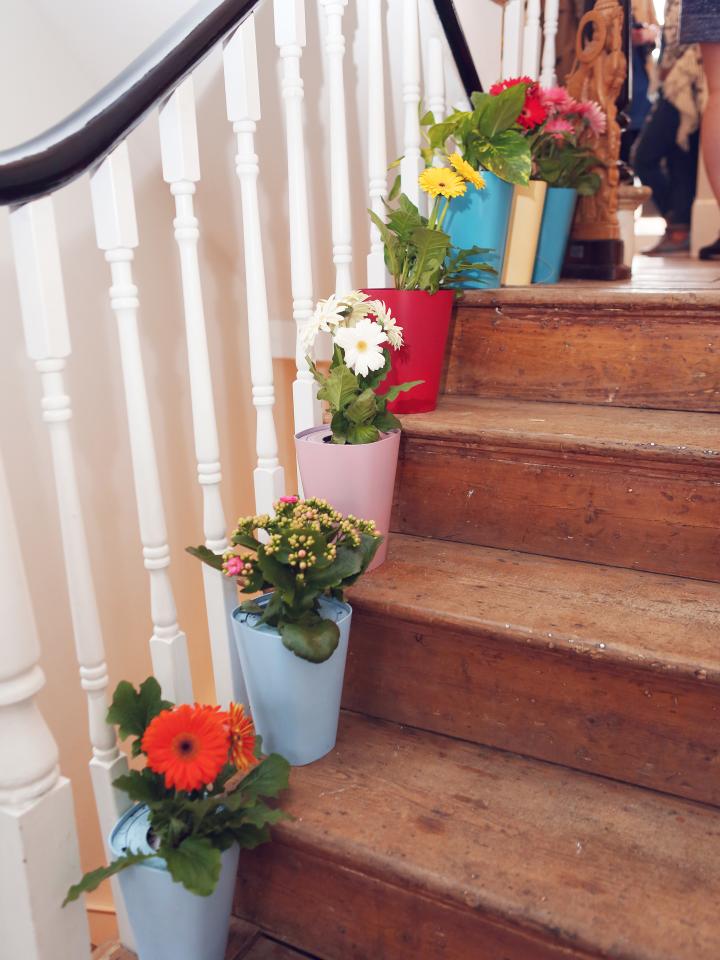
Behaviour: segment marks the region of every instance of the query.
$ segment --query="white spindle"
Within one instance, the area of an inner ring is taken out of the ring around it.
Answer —
[[[87,695],[91,749],[90,770],[102,835],[106,844],[111,830],[119,817],[129,805],[128,799],[113,788],[113,781],[128,769],[126,758],[118,749],[114,728],[106,723],[108,671],[77,481],[70,429],[72,410],[70,398],[65,391],[63,373],[71,348],[52,198],[48,197],[12,210],[10,219],[27,352],[41,377],[43,418],[49,430],[74,637],[82,687]],[[119,895],[119,888],[114,886],[123,942],[131,946],[132,937]]]
[[[542,62],[540,77],[540,82],[543,87],[550,87],[556,85],[556,38],[558,29],[559,11],[559,0],[545,0],[543,15],[543,39]]]
[[[540,63],[540,57],[542,38],[541,15],[541,0],[527,0],[523,38],[523,50],[522,73],[534,80],[538,78]]]
[[[303,114],[304,85],[301,75],[301,59],[306,40],[305,7],[304,0],[274,0],[275,39],[281,62],[287,153],[291,280],[294,319],[297,333],[296,360],[297,374],[293,386],[294,425],[297,432],[317,425],[321,418],[320,405],[316,398],[317,388],[307,363],[305,353],[300,344],[299,332],[313,313],[313,281],[306,170],[306,153]]]
[[[333,259],[336,269],[336,292],[341,295],[352,289],[352,240],[348,152],[344,68],[345,40],[343,33],[343,17],[348,0],[320,0],[325,16],[325,47],[327,63],[327,84],[329,92],[331,173],[331,205],[333,252]]]
[[[138,329],[138,291],[133,282],[132,263],[138,241],[134,201],[127,146],[123,143],[91,174],[91,190],[98,248],[103,251],[111,270],[110,302],[117,321],[138,514],[144,561],[150,580],[153,632],[150,642],[154,673],[162,687],[164,695],[175,702],[188,702],[193,700],[186,637],[178,626],[176,608],[169,575],[170,556]]]
[[[273,410],[275,400],[267,297],[257,185],[259,168],[254,141],[256,123],[261,117],[257,63],[254,15],[250,15],[226,42],[223,55],[228,119],[232,122],[237,141],[236,170],[241,186],[250,360],[253,403],[256,409],[256,440],[257,466],[254,473],[256,507],[259,513],[271,512],[273,502],[284,493],[284,476],[278,455],[278,446]]]
[[[445,94],[443,44],[439,37],[434,36],[429,38],[428,45],[428,72],[427,105],[437,123],[444,119],[446,110]],[[436,154],[433,159],[433,166],[443,166],[445,162],[442,157]]]
[[[417,178],[424,168],[424,163],[420,152],[421,136],[419,121],[419,110],[421,99],[420,52],[418,9],[418,0],[403,0],[402,75],[403,102],[404,106],[404,155],[401,162],[401,182],[402,190],[412,202],[422,208],[420,187]]]
[[[387,158],[383,43],[383,0],[368,0],[368,61],[368,159],[370,207],[379,218],[385,219],[384,201],[387,196]],[[382,288],[387,286],[387,272],[384,259],[384,247],[379,229],[371,221],[370,228],[370,251],[367,258],[367,283],[370,288]]]
[[[61,905],[68,887],[80,878],[80,864],[75,825],[71,784],[59,774],[57,746],[34,699],[46,681],[39,665],[40,649],[4,468],[0,460],[0,851],[0,955],[11,960],[52,960],[60,956],[85,960],[90,956],[89,932],[83,904],[79,901],[63,909]]]
[[[525,8],[525,0],[507,0],[503,8],[503,37],[502,60],[502,76],[495,79],[517,77],[522,73],[523,63],[523,55]]]
[[[198,483],[202,492],[205,545],[220,555],[228,549],[227,528],[220,487],[222,477],[210,362],[207,340],[198,252],[199,226],[194,210],[195,183],[201,180],[193,83],[189,76],[160,107],[159,120],[162,163],[164,180],[169,184],[175,203],[174,233],[179,251],[184,304],[185,322]],[[217,702],[226,707],[231,700],[247,703],[247,696],[232,631],[232,611],[238,603],[235,585],[219,572],[203,564],[202,568]]]

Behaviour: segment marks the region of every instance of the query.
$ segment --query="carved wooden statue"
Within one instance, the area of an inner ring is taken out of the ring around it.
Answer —
[[[567,81],[568,92],[575,98],[595,100],[607,115],[607,131],[597,139],[594,149],[605,165],[599,172],[603,182],[595,197],[581,197],[572,233],[573,240],[619,240],[621,235],[617,215],[618,197],[620,137],[616,101],[624,83],[627,71],[627,61],[623,51],[622,36],[624,12],[618,0],[596,0],[594,8],[583,16],[578,27],[576,42],[576,63]]]

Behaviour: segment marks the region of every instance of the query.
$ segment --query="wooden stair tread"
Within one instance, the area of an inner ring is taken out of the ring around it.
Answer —
[[[602,455],[701,465],[720,463],[720,417],[713,413],[685,412],[519,400],[489,399],[466,396],[442,396],[435,412],[402,417],[403,431],[410,437],[489,443],[497,442],[509,446],[557,451],[571,450],[576,454]]]
[[[567,950],[570,957],[609,957],[637,960],[717,960],[718,946],[716,904],[720,891],[720,813],[714,809],[487,748],[351,714],[343,714],[337,749],[318,763],[295,769],[284,805],[298,818],[275,829],[274,843],[247,856],[246,871],[273,862],[303,850],[328,864],[342,864],[356,875],[371,876],[431,903],[449,903],[479,924],[488,921],[518,928]],[[341,930],[362,922],[363,902],[318,902],[316,924],[337,923]],[[244,880],[256,910],[278,910],[283,894],[269,889],[254,892],[252,872]],[[290,909],[300,911],[312,892],[288,890]],[[471,943],[465,957],[485,955]],[[544,948],[523,957],[551,956]],[[317,934],[307,930],[306,945]],[[351,956],[370,956],[360,949]]]
[[[390,538],[388,558],[381,569],[359,581],[349,596],[355,609],[425,624],[437,624],[465,632],[488,632],[539,648],[570,651],[579,657],[639,665],[650,670],[720,681],[720,649],[717,641],[720,618],[720,584],[452,542],[394,534]]]
[[[261,935],[257,928],[236,917],[232,917],[226,960],[302,960],[308,954],[301,954],[282,944]],[[92,960],[137,960],[136,954],[119,943],[111,941],[95,949],[92,955]],[[204,960],[199,956],[196,960]]]

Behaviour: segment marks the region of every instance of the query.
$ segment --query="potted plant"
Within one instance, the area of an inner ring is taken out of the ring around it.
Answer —
[[[593,140],[605,131],[607,121],[601,107],[593,101],[575,101],[563,87],[541,89],[540,94],[547,113],[547,118],[533,148],[534,164],[538,177],[548,185],[532,279],[535,283],[556,283],[560,277],[578,195],[592,196],[599,189],[601,181],[596,169],[601,162],[592,149]]]
[[[115,859],[109,865],[86,874],[68,893],[66,903],[95,888],[107,878],[117,875],[141,960],[224,960],[240,849],[254,847],[270,839],[269,827],[284,816],[281,810],[268,806],[263,798],[275,797],[288,786],[288,761],[274,753],[264,758],[252,723],[240,705],[231,704],[228,710],[195,704],[176,706],[162,699],[159,684],[152,676],[136,690],[128,681],[117,685],[107,719],[118,726],[121,738],[132,738],[132,756],[145,758],[145,766],[119,777],[113,785],[135,802],[112,830],[110,847]]]
[[[429,167],[420,174],[419,185],[433,199],[429,217],[423,216],[405,194],[400,195],[396,207],[386,203],[387,223],[369,211],[383,238],[386,264],[394,282],[395,289],[368,289],[364,292],[371,297],[381,297],[402,323],[404,348],[394,357],[382,390],[392,390],[407,380],[417,385],[411,392],[385,395],[389,398],[388,409],[393,413],[418,413],[431,411],[436,407],[454,298],[453,288],[459,286],[465,275],[484,276],[494,273],[493,269],[477,259],[485,252],[478,247],[459,249],[453,246],[449,234],[442,228],[452,204],[467,193],[469,183],[474,193],[484,188],[483,178],[458,156],[450,157],[453,167]]]
[[[452,142],[468,166],[482,174],[484,190],[468,191],[451,206],[445,225],[453,245],[459,248],[478,247],[490,253],[483,257],[495,270],[496,276],[492,281],[482,272],[467,271],[457,284],[464,287],[498,286],[500,282],[513,195],[513,184],[528,184],[531,169],[530,146],[524,134],[526,124],[534,124],[534,101],[527,102],[525,77],[519,81],[496,85],[487,93],[476,92],[471,95],[472,111],[455,110],[443,121],[435,123],[431,112],[422,118],[427,130],[428,147],[424,150],[426,163],[430,165],[438,152],[446,156],[453,152],[447,150],[448,141]]]
[[[307,764],[327,754],[335,745],[352,610],[343,600],[343,590],[357,581],[367,569],[381,541],[372,522],[344,516],[323,500],[284,497],[274,505],[275,515],[250,516],[239,520],[231,540],[233,549],[221,558],[205,547],[189,548],[189,552],[236,580],[242,593],[270,592],[242,604],[232,613],[236,640],[253,716],[265,744],[288,758],[293,765]]]

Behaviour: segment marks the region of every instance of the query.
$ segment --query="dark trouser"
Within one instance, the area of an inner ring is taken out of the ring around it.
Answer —
[[[660,213],[670,225],[689,227],[692,204],[695,197],[698,156],[699,131],[690,136],[690,148],[687,152],[677,145],[676,138],[680,117],[677,109],[660,95],[647,118],[634,147],[632,161],[635,172],[642,182],[652,189],[653,199]]]

